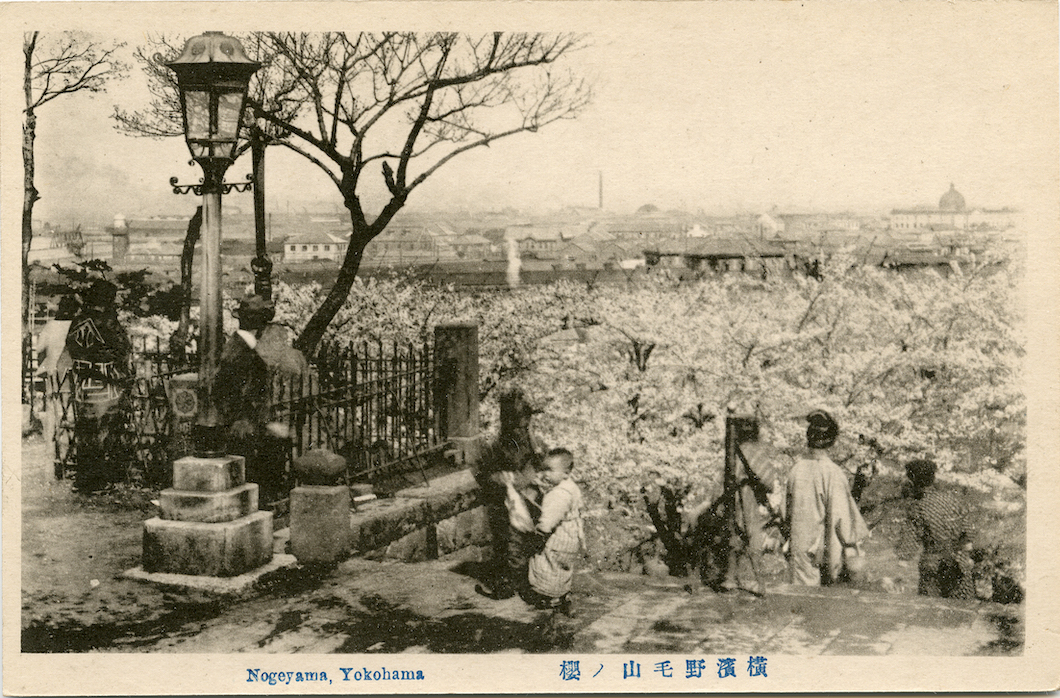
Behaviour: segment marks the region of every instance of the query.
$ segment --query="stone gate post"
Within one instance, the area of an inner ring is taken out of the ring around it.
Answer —
[[[190,372],[172,376],[166,382],[165,386],[171,405],[172,418],[169,457],[170,462],[174,462],[194,452],[192,429],[198,414],[198,373]],[[172,481],[172,472],[166,477],[168,486]]]
[[[481,433],[479,409],[478,352],[478,328],[475,323],[440,325],[435,328],[435,412],[440,440],[447,441],[456,449],[457,464],[474,465],[479,459],[481,448]]]

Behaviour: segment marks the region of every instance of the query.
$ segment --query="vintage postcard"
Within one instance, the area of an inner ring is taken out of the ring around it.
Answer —
[[[1060,685],[1057,554],[1060,202],[1058,15],[1056,2],[588,2],[21,2],[0,4],[3,393],[4,695],[367,694],[1048,691]]]

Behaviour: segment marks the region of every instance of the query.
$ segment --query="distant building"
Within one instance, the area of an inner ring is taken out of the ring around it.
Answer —
[[[589,244],[580,244],[573,242],[566,242],[556,252],[554,257],[557,261],[583,269],[599,265],[599,260],[593,245]]]
[[[756,217],[753,230],[756,235],[760,238],[770,238],[784,232],[784,223],[774,218],[768,214],[763,213]]]
[[[367,263],[379,265],[402,265],[428,263],[438,260],[439,248],[435,237],[426,227],[392,227],[386,229],[366,246],[364,255]]]
[[[858,217],[843,213],[838,214],[828,213],[775,213],[772,217],[782,225],[784,236],[789,239],[806,240],[810,239],[817,240],[827,236],[836,237],[855,235],[859,232],[862,226],[862,222]]]
[[[564,237],[559,226],[522,224],[509,226],[505,229],[505,240],[514,240],[517,244],[520,257],[538,257],[551,258],[564,244]]]
[[[883,267],[900,271],[907,271],[923,269],[934,269],[942,274],[947,275],[968,259],[952,255],[939,251],[896,250],[887,252],[878,264]]]
[[[648,268],[659,266],[688,269],[692,271],[721,273],[736,272],[765,275],[789,272],[789,264],[784,247],[765,241],[751,241],[745,238],[732,237],[728,238],[689,238],[669,241],[643,251]]]
[[[176,241],[182,242],[186,236],[191,216],[173,216],[138,218],[126,218],[120,214],[116,214],[113,225],[108,230],[112,234],[124,230],[130,238],[130,245],[134,244],[137,239]],[[225,228],[226,237],[229,231]]]
[[[438,236],[437,243],[440,252],[443,247],[451,251],[451,256],[457,259],[466,259],[473,260],[486,258],[493,248],[490,240],[481,235],[471,234],[455,235]],[[448,255],[442,254],[443,257]]]
[[[891,228],[900,231],[925,230],[1004,230],[1017,224],[1018,212],[1010,208],[994,209],[968,209],[963,195],[959,193],[951,182],[950,189],[940,197],[938,208],[920,207],[905,209],[894,209],[891,213]]]
[[[313,261],[325,261],[340,262],[345,256],[349,243],[346,237],[334,234],[322,232],[311,232],[290,236],[283,242],[283,261],[289,263]]]
[[[588,229],[573,236],[569,241],[579,244],[598,244],[608,242],[614,242],[615,237],[604,229],[602,226],[596,226]]]
[[[684,238],[686,231],[691,227],[684,221],[675,219],[664,214],[657,215],[645,215],[633,216],[602,222],[600,228],[608,233],[618,242],[634,242],[640,245],[654,245],[666,240]]]

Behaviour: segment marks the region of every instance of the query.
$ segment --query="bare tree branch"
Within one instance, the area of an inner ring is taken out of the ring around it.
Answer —
[[[32,76],[33,91],[32,100],[27,102],[26,109],[35,109],[62,95],[82,91],[99,92],[108,79],[122,75],[125,70],[124,64],[115,59],[115,52],[125,44],[117,44],[104,49],[100,43],[89,41],[85,36],[69,33],[62,35],[57,44],[50,47],[50,52],[42,56],[37,50],[38,32],[34,32],[32,38],[28,38],[24,47]]]
[[[341,186],[341,180],[333,173],[331,169],[325,162],[318,158],[308,151],[289,141],[285,140],[283,141],[277,141],[276,145],[292,150],[316,165],[326,174],[337,187]]]
[[[65,32],[42,36],[39,31],[24,34],[23,49],[24,59],[23,90],[24,99],[22,152],[24,171],[24,194],[22,216],[22,317],[24,325],[29,319],[30,253],[33,235],[32,221],[34,204],[41,197],[35,186],[35,145],[38,109],[61,96],[82,92],[98,93],[103,90],[107,81],[124,75],[127,66],[116,58],[116,52],[125,44],[103,44],[93,41],[87,34],[76,32]]]
[[[584,45],[584,38],[573,34],[494,33],[478,36],[449,33],[310,33],[268,32],[248,35],[241,41],[263,68],[255,77],[248,98],[259,128],[269,128],[272,143],[297,153],[326,173],[340,192],[351,219],[352,236],[334,285],[297,342],[300,349],[312,353],[347,296],[358,270],[365,245],[382,232],[417,187],[459,155],[519,133],[531,133],[558,120],[574,118],[588,105],[592,92],[587,83],[561,67],[564,59]],[[153,122],[140,113],[114,112],[120,127],[150,135],[165,135],[179,119],[175,85],[164,66],[148,61],[156,79],[152,110],[161,118]],[[380,176],[388,196],[378,213],[369,218],[361,201],[361,181]],[[143,62],[146,51],[137,52]]]

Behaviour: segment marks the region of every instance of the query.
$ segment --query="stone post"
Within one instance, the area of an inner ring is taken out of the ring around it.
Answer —
[[[290,551],[301,564],[336,564],[348,557],[350,542],[350,490],[345,484],[330,486],[304,485],[293,488],[290,494]]]
[[[190,372],[173,376],[166,381],[166,389],[172,406],[172,434],[169,450],[170,463],[193,453],[194,449],[193,436],[193,426],[197,418],[199,405],[198,394],[198,373]]]
[[[460,324],[440,325],[435,328],[435,411],[439,438],[455,446],[457,462],[462,465],[474,465],[480,456],[480,423],[478,389],[478,328],[476,324]]]
[[[296,459],[292,465],[301,485],[293,488],[290,494],[290,552],[303,564],[336,564],[348,556],[350,541],[350,491],[347,485],[339,482],[347,468],[345,459],[325,449],[313,449]]]

